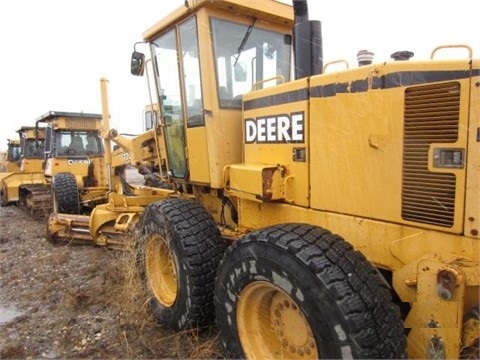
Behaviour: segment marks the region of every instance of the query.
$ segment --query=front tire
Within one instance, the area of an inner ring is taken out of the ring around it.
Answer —
[[[144,211],[139,224],[141,231],[139,242],[139,254],[140,273],[151,296],[150,301],[150,307],[154,316],[159,324],[178,331],[198,326],[208,325],[214,321],[214,280],[218,264],[227,244],[221,239],[219,231],[209,213],[199,204],[193,201],[181,199],[170,199],[149,205]]]
[[[402,358],[406,343],[402,322],[390,298],[390,293],[377,271],[342,238],[318,227],[304,224],[283,224],[256,231],[235,242],[226,252],[219,266],[215,292],[216,322],[221,333],[223,346],[235,358],[269,359],[292,358],[316,359],[321,358]]]
[[[80,214],[80,201],[79,192],[76,180],[74,175],[70,173],[59,173],[53,176],[52,187],[54,206],[54,210],[56,213],[75,214]]]

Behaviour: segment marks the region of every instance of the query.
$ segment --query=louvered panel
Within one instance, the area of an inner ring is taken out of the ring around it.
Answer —
[[[405,94],[403,158],[402,181],[402,218],[406,220],[448,227],[453,226],[454,213],[456,180],[455,175],[446,173],[436,173],[428,171],[428,152],[431,143],[452,143],[457,141],[458,137],[460,97],[460,88],[458,83],[443,84],[423,86],[408,89]]]
[[[96,129],[100,127],[100,121],[98,121],[102,119],[99,118],[98,120],[94,119],[66,119],[65,124],[66,122],[66,126],[68,129],[79,130],[91,130]]]

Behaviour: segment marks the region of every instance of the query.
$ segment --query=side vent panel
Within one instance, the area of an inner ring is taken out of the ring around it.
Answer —
[[[428,168],[428,153],[431,143],[455,143],[458,137],[460,97],[460,86],[458,82],[448,83],[408,88],[405,93],[405,106],[402,179],[402,219],[445,227],[453,227],[455,198],[456,178],[454,174],[430,172]]]

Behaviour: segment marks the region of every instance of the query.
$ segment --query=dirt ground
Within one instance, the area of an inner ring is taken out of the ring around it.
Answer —
[[[55,246],[46,240],[46,220],[35,220],[15,206],[0,207],[0,359],[148,359],[175,358],[203,359],[222,358],[220,348],[215,329],[195,330],[178,334],[160,328],[150,316],[144,291],[137,275],[133,254],[125,252],[86,245],[63,244]]]

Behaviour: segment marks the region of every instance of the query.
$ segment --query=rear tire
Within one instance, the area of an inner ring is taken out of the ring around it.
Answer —
[[[150,307],[153,314],[159,324],[177,331],[213,323],[214,317],[214,280],[218,264],[225,250],[226,245],[220,236],[219,231],[209,213],[198,203],[182,199],[170,199],[149,205],[144,211],[139,224],[141,233],[138,243],[139,247],[138,253],[141,276],[151,296],[150,301]]]
[[[226,252],[219,265],[215,291],[216,323],[222,337],[222,344],[232,358],[383,358],[403,358],[406,342],[402,322],[390,298],[390,292],[374,267],[369,264],[366,259],[342,238],[318,227],[304,224],[283,224],[255,231],[234,243]]]
[[[79,192],[76,180],[74,175],[70,173],[59,173],[54,175],[52,183],[52,189],[54,206],[54,210],[56,213],[75,214],[80,214],[80,201]]]

